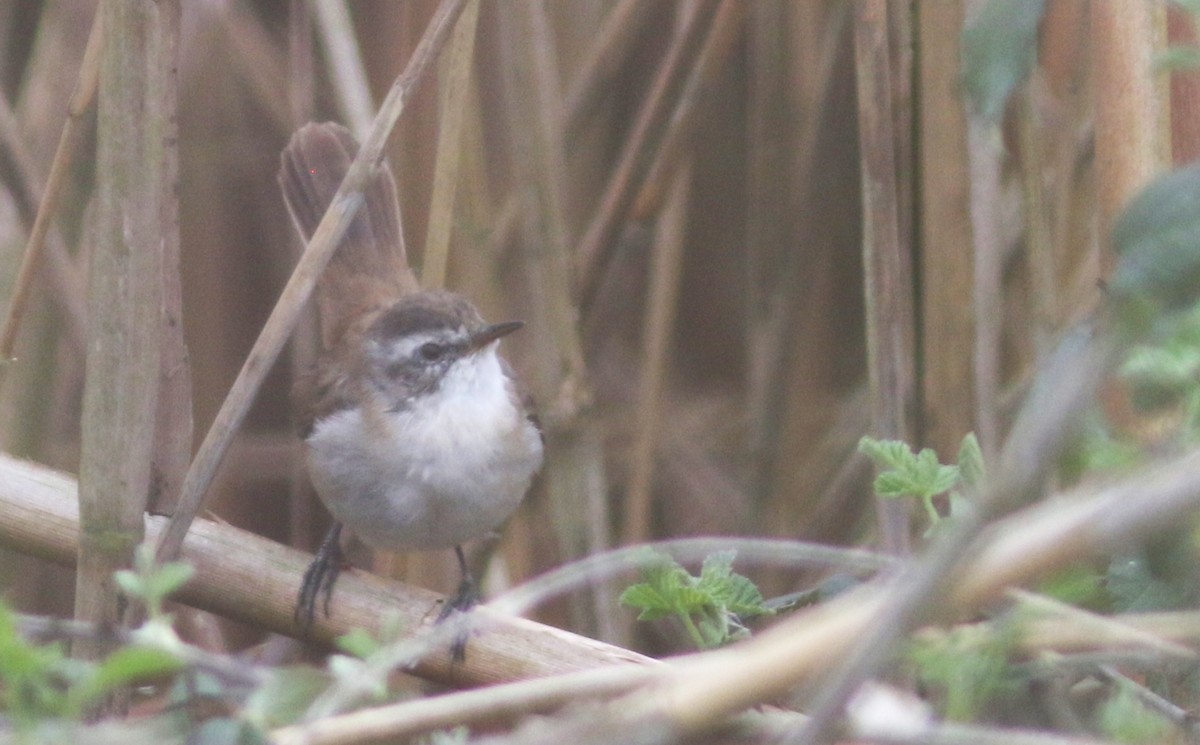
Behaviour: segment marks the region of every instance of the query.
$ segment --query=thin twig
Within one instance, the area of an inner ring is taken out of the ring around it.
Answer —
[[[374,165],[380,161],[387,137],[415,89],[449,38],[451,29],[467,0],[443,0],[403,73],[395,81],[345,178],[290,278],[199,449],[185,478],[179,503],[168,528],[160,537],[156,551],[158,561],[168,560],[176,556],[189,527],[199,510],[217,468],[262,382],[297,322],[320,274],[328,263],[343,233],[362,202],[362,189]]]
[[[358,140],[365,138],[373,123],[372,114],[374,110],[365,68],[349,12],[344,0],[316,0],[314,4],[317,18],[317,27],[326,51],[324,57],[329,68],[329,76],[334,82],[332,88],[338,103],[338,108],[346,124]]]
[[[1161,716],[1181,730],[1189,742],[1195,743],[1200,742],[1200,722],[1194,713],[1176,704],[1129,677],[1110,665],[1101,665],[1098,671],[1101,676],[1117,687],[1132,692],[1143,705]]]
[[[688,74],[710,30],[718,5],[717,0],[700,0],[675,38],[658,72],[595,213],[575,252],[575,277],[579,289],[580,307],[585,315],[595,295],[606,267],[616,248],[616,235],[648,172],[667,128],[670,112],[676,106]]]
[[[403,739],[439,729],[514,718],[522,715],[541,712],[586,698],[609,696],[625,692],[639,683],[653,679],[655,667],[623,665],[595,669],[489,687],[485,689],[458,692],[398,703],[326,718],[306,724],[280,728],[271,733],[271,741],[277,745],[349,745],[356,743]]]
[[[11,358],[17,334],[25,311],[30,290],[43,258],[47,235],[65,183],[69,168],[84,133],[84,117],[94,102],[99,79],[100,60],[104,37],[102,13],[97,11],[92,25],[77,81],[67,108],[67,115],[34,222],[29,235],[3,328],[0,332],[0,361]]]
[[[642,364],[640,370],[632,469],[625,504],[622,539],[627,545],[650,539],[652,511],[651,497],[657,460],[659,438],[670,346],[675,320],[688,213],[687,206],[690,193],[691,168],[686,165],[675,173],[666,206],[659,218],[655,237],[649,289],[642,339]]]
[[[854,28],[863,209],[863,255],[872,436],[911,442],[916,432],[912,418],[916,394],[914,335],[913,276],[911,256],[899,232],[895,137],[890,84],[887,3],[883,0],[865,0],[856,4]],[[876,506],[882,548],[889,553],[907,553],[910,544],[908,504],[878,496]]]
[[[467,112],[468,88],[474,55],[476,30],[479,12],[479,0],[470,0],[455,28],[444,69],[445,77],[441,100],[441,111],[434,176],[431,192],[427,236],[424,248],[421,276],[423,286],[430,289],[444,287],[454,218],[455,197],[459,184],[459,170],[462,134]]]
[[[656,3],[649,3],[642,0],[622,0],[609,11],[596,34],[596,40],[589,48],[577,74],[564,98],[562,130],[564,139],[571,140],[578,136],[584,124],[590,120],[604,100],[603,93],[613,88],[618,73],[629,57],[634,42],[646,26],[646,21],[656,9]]]

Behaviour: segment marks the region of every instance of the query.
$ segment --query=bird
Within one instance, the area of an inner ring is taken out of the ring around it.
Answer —
[[[495,531],[522,501],[543,461],[543,438],[509,366],[497,352],[500,340],[523,326],[519,320],[487,324],[471,300],[452,292],[421,288],[406,259],[394,179],[385,160],[373,165],[359,207],[314,292],[320,321],[321,350],[311,369],[298,376],[293,395],[310,481],[334,520],[302,582],[294,617],[303,630],[312,627],[318,597],[323,594],[325,615],[329,616],[333,587],[344,561],[341,544],[343,526],[371,548],[394,552],[453,548],[462,574],[458,590],[443,607],[438,620],[468,609],[478,600],[478,589],[465,560],[462,543]],[[346,127],[327,121],[298,128],[282,153],[278,181],[294,224],[306,243],[311,238],[358,151],[358,143]],[[455,657],[463,655],[465,639],[455,643]]]

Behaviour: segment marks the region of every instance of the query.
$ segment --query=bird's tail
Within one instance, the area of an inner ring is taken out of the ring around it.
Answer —
[[[317,293],[323,340],[328,349],[341,336],[349,322],[374,308],[388,305],[401,295],[417,289],[417,282],[407,263],[394,180],[385,162],[375,166],[364,188],[364,201],[351,222],[329,265],[318,283]],[[296,131],[282,154],[278,178],[288,209],[298,229],[306,241],[311,238],[347,172],[358,150],[358,143],[347,128],[335,123],[308,123]]]

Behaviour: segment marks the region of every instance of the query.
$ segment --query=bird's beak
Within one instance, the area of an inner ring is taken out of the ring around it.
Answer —
[[[489,344],[523,327],[524,323],[520,321],[510,321],[487,326],[473,333],[470,338],[470,350],[475,351],[483,348]]]

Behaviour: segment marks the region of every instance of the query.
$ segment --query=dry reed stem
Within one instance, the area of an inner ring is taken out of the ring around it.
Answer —
[[[226,524],[197,519],[183,546],[181,558],[196,567],[195,577],[178,593],[177,601],[271,631],[299,636],[293,617],[295,592],[311,556]],[[441,644],[418,662],[412,673],[448,685],[469,686],[545,676],[621,663],[643,663],[649,660],[638,654],[530,621],[481,609],[472,615],[474,629],[465,663],[452,663],[448,643]],[[0,453],[0,544],[65,566],[74,563],[80,534],[75,481],[67,475]],[[340,577],[333,597],[332,618],[318,612],[310,638],[326,645],[355,628],[375,631],[387,615],[397,615],[409,639],[422,640],[430,638],[443,597],[427,590],[352,569]],[[160,538],[168,522],[164,517],[145,517],[148,539]]]
[[[367,709],[322,719],[308,724],[282,728],[271,732],[271,741],[277,745],[358,745],[371,742],[389,742],[442,729],[511,720],[522,715],[545,712],[585,698],[607,697],[625,692],[654,676],[656,667],[624,665],[589,670],[453,693]]]
[[[871,401],[871,434],[878,438],[913,442],[915,429],[912,418],[916,403],[913,286],[913,275],[908,241],[899,235],[899,225],[894,120],[891,104],[890,61],[886,0],[865,0],[857,4],[854,27],[863,209],[863,256],[867,333],[868,367]],[[880,497],[876,500],[880,544],[887,553],[907,553],[910,545],[908,503]]]
[[[1200,69],[1174,69],[1170,73],[1170,111],[1172,162],[1176,165],[1184,165],[1200,158]],[[1182,7],[1171,5],[1167,7],[1168,19],[1168,39],[1171,46],[1197,46],[1200,40],[1197,35],[1196,18]]]
[[[278,82],[284,78],[284,60],[278,45],[274,40],[272,30],[266,28],[262,19],[246,3],[226,3],[222,4],[193,4],[188,7],[209,15],[205,20],[216,30],[218,38],[228,41],[231,51],[229,56],[230,66],[240,80],[249,84],[255,104],[269,115],[270,120],[285,130],[291,111],[287,98],[289,90]],[[207,70],[208,60],[202,60],[197,66],[201,75]]]
[[[507,95],[505,105],[516,169],[516,189],[523,204],[526,235],[520,261],[529,291],[534,367],[529,382],[548,436],[542,477],[550,513],[549,522],[560,557],[571,558],[605,549],[609,546],[607,487],[601,436],[595,419],[584,414],[592,398],[578,325],[579,315],[571,294],[570,255],[571,238],[565,203],[566,182],[565,151],[560,125],[559,76],[548,21],[539,0],[520,0],[503,19],[501,27]],[[615,638],[613,600],[593,590],[590,596],[576,596],[569,608],[575,628],[585,629],[609,639]]]
[[[1169,157],[1169,151],[1161,141],[1162,121],[1166,110],[1160,97],[1152,65],[1156,48],[1164,36],[1159,5],[1151,3],[1100,2],[1091,7],[1090,17],[1092,60],[1095,72],[1095,154],[1098,195],[1099,224],[1104,235],[1128,199],[1142,188]]]
[[[963,436],[975,428],[975,370],[969,350],[974,349],[975,317],[963,307],[973,295],[973,255],[967,127],[967,120],[959,85],[960,71],[959,52],[963,15],[962,2],[916,3],[916,21],[920,38],[918,114],[921,122],[918,135],[920,213],[918,227],[921,274],[921,440],[947,460],[955,453]],[[996,442],[980,434],[980,439],[993,448]]]
[[[795,155],[794,187],[786,201],[795,245],[783,246],[775,259],[756,255],[762,247],[747,245],[749,295],[768,298],[760,306],[761,314],[755,319],[753,307],[748,311],[747,334],[748,364],[760,369],[746,376],[750,451],[759,482],[754,489],[766,503],[776,494],[790,504],[796,491],[788,481],[794,473],[807,482],[810,472],[780,458],[780,453],[804,450],[808,445],[788,436],[787,422],[797,422],[795,429],[802,431],[811,406],[804,393],[789,389],[797,377],[795,346],[807,338],[802,313],[818,309],[821,295],[832,300],[833,293],[821,283],[831,284],[836,248],[800,234],[800,216],[813,212],[820,175],[816,172],[824,155],[822,145],[831,140],[826,113],[835,105],[839,67],[848,63],[846,25],[853,5],[839,2],[831,10],[832,15],[814,56],[817,64],[805,97],[792,106],[801,113],[791,150]],[[757,451],[759,444],[765,444],[767,451]],[[811,525],[806,514],[803,522]]]
[[[190,361],[184,337],[178,198],[179,174],[178,133],[178,71],[180,16],[179,0],[156,0],[159,17],[156,55],[165,68],[153,80],[153,93],[163,108],[153,136],[163,143],[157,189],[162,193],[158,206],[159,241],[161,280],[160,347],[158,397],[147,509],[158,514],[168,513],[178,495],[191,458],[194,426],[192,403],[192,381]]]
[[[564,139],[572,140],[578,136],[585,123],[597,113],[606,95],[616,84],[616,80],[645,24],[655,11],[655,3],[648,3],[643,0],[622,0],[609,11],[596,35],[596,41],[590,46],[577,74],[564,98],[562,130]]]
[[[176,555],[190,524],[198,512],[218,466],[263,380],[297,322],[320,274],[329,261],[354,213],[361,206],[363,185],[372,168],[379,160],[388,135],[416,87],[446,42],[465,0],[443,0],[407,66],[394,83],[344,180],[257,339],[198,451],[185,478],[177,509],[157,545],[156,554],[160,562]]]
[[[710,30],[718,5],[718,0],[697,0],[682,28],[673,40],[639,112],[636,121],[589,225],[574,252],[576,282],[581,311],[586,315],[617,245],[616,235],[652,165],[665,133],[671,110],[677,105],[680,92]]]
[[[1020,176],[1026,237],[1025,257],[1031,279],[1034,345],[1040,355],[1050,348],[1057,325],[1056,297],[1059,291],[1054,248],[1047,210],[1049,204],[1044,185],[1044,149],[1040,129],[1037,121],[1032,90],[1026,85],[1024,91],[1017,91],[1017,131],[1022,155]]]
[[[43,262],[51,301],[55,303],[64,317],[66,333],[73,347],[82,359],[86,345],[86,333],[85,280],[66,248],[61,235],[51,220],[47,219],[45,228],[47,233],[43,242],[48,261]],[[21,137],[19,124],[15,113],[6,100],[0,100],[0,140],[8,150],[15,165],[16,182],[12,186],[19,213],[31,230],[37,218],[37,211],[42,209],[39,194],[40,175],[25,141]],[[20,318],[13,321],[13,343],[17,340]],[[14,289],[23,281],[18,278],[14,283]],[[8,368],[0,368],[1,377]],[[22,270],[28,262],[22,262]]]
[[[723,3],[718,9],[712,28],[680,94],[678,104],[674,107],[659,149],[631,210],[634,219],[649,219],[660,210],[665,193],[674,185],[674,173],[681,159],[688,155],[687,148],[691,145],[697,122],[696,115],[718,76],[727,68],[736,43],[739,39],[747,7],[746,3]]]
[[[973,270],[970,282],[974,331],[974,349],[971,382],[974,388],[974,430],[987,463],[993,463],[1000,446],[1002,435],[1000,410],[1003,301],[1002,282],[1004,246],[1001,214],[1002,192],[1000,164],[1001,155],[996,142],[994,125],[971,116],[967,122],[968,169],[966,182],[957,182],[969,191],[970,244],[973,250]],[[955,284],[962,288],[968,280],[956,273]],[[965,328],[955,335],[962,342]],[[943,386],[949,390],[953,385],[944,381]],[[935,4],[921,4],[922,9]]]
[[[329,77],[333,83],[332,87],[342,119],[358,140],[363,140],[371,128],[374,116],[374,109],[364,62],[348,9],[345,0],[316,0],[314,3],[318,30],[326,52],[324,57],[328,66]]]
[[[105,41],[100,65],[97,130],[97,188],[96,243],[91,259],[88,297],[90,328],[83,401],[79,501],[80,524],[74,617],[98,624],[119,626],[128,619],[112,575],[131,564],[134,547],[143,539],[143,517],[152,486],[152,463],[158,463],[156,443],[164,338],[164,244],[177,239],[175,173],[171,124],[176,114],[176,87],[171,80],[175,61],[178,16],[171,3],[108,1],[101,4]],[[81,641],[74,652],[88,658],[101,653],[94,645]]]
[[[314,82],[315,76],[315,63],[311,6],[308,0],[289,0],[288,11],[288,36],[287,87],[289,107],[291,114],[290,124],[292,129],[296,129],[312,119],[315,106]]]
[[[84,53],[79,74],[67,108],[67,115],[34,222],[29,235],[3,327],[0,331],[0,360],[10,360],[33,282],[43,259],[47,237],[69,168],[83,136],[83,118],[94,102],[99,79],[100,59],[104,36],[102,20],[103,13],[98,11],[95,16]],[[80,319],[68,313],[68,319],[79,323]]]
[[[440,122],[434,173],[430,201],[427,237],[424,245],[421,278],[423,287],[431,289],[444,287],[450,247],[450,240],[455,218],[454,204],[459,182],[459,168],[468,99],[470,77],[474,56],[476,30],[479,12],[479,0],[470,0],[454,30],[443,71],[444,79],[441,91]]]
[[[657,221],[649,283],[647,308],[643,322],[641,367],[638,387],[633,448],[633,464],[625,501],[622,543],[629,544],[645,541],[651,537],[652,513],[651,501],[663,413],[666,408],[665,395],[670,352],[676,315],[683,255],[686,238],[691,175],[690,165],[686,163],[675,171],[665,206]]]
[[[752,496],[760,502],[770,492],[781,417],[778,410],[782,364],[775,345],[782,343],[774,331],[781,325],[775,316],[779,311],[778,293],[771,291],[783,252],[795,251],[795,222],[787,217],[795,183],[792,179],[793,148],[800,144],[788,91],[789,50],[784,16],[787,3],[782,0],[754,3],[747,28],[748,64],[746,218],[746,260],[748,277],[746,339],[747,350],[746,396],[748,438],[747,451],[752,461]]]

